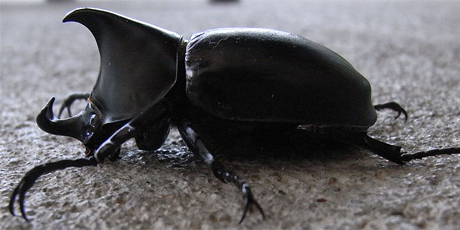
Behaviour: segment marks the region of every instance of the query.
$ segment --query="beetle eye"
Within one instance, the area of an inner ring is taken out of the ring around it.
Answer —
[[[100,119],[99,118],[96,113],[92,113],[89,115],[88,122],[88,126],[87,124],[84,136],[85,134],[85,139],[88,140],[92,137],[95,131],[100,127],[101,123]]]
[[[91,114],[89,118],[89,123],[92,130],[93,130],[97,129],[100,125],[100,120],[96,114]]]

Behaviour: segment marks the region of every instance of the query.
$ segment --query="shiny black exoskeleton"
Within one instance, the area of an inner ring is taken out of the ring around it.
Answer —
[[[400,147],[383,143],[368,136],[368,129],[376,122],[376,110],[391,109],[407,117],[406,111],[395,102],[377,105],[371,104],[371,88],[369,83],[354,67],[338,54],[320,45],[299,36],[274,30],[241,28],[216,29],[198,33],[186,40],[176,33],[137,21],[103,10],[84,8],[69,13],[64,20],[78,22],[86,26],[95,37],[101,56],[101,67],[97,82],[90,94],[76,94],[69,97],[62,106],[58,118],[65,109],[69,109],[73,101],[85,98],[88,102],[86,109],[77,115],[64,119],[56,118],[53,113],[53,97],[37,117],[38,126],[48,133],[73,137],[81,141],[87,147],[86,158],[48,163],[32,168],[23,178],[14,191],[9,204],[10,211],[14,216],[14,204],[18,196],[22,216],[27,220],[24,204],[26,192],[41,175],[60,169],[71,167],[94,166],[103,162],[104,158],[117,159],[120,145],[131,138],[135,138],[138,148],[144,150],[155,150],[162,146],[172,125],[176,126],[188,147],[195,155],[200,156],[220,181],[234,183],[242,193],[244,200],[244,211],[240,222],[244,220],[250,206],[254,206],[265,217],[261,207],[255,199],[248,184],[234,173],[227,170],[214,156],[222,150],[235,144],[245,147],[275,145],[278,139],[287,139],[300,133],[309,134],[305,136],[332,140],[364,148],[398,164],[428,156],[460,152],[459,148],[439,149],[411,154],[403,154]]]

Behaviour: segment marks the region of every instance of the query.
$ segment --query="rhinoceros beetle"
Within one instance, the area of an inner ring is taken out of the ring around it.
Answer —
[[[265,219],[263,210],[254,197],[248,184],[236,174],[225,169],[216,156],[221,150],[241,142],[259,147],[302,133],[309,137],[336,141],[369,150],[397,164],[434,155],[458,153],[460,148],[438,149],[410,154],[402,153],[400,147],[384,143],[367,136],[368,130],[376,121],[376,110],[390,109],[407,118],[407,113],[400,105],[394,102],[377,105],[371,104],[371,88],[369,83],[352,65],[339,55],[325,47],[299,36],[284,32],[269,29],[239,28],[214,29],[192,35],[188,40],[173,32],[100,9],[82,8],[71,12],[62,20],[79,22],[88,28],[95,37],[100,52],[101,66],[97,82],[90,94],[76,94],[69,97],[62,106],[56,118],[53,113],[54,97],[50,100],[37,117],[37,125],[46,132],[76,138],[86,146],[86,157],[74,160],[64,160],[39,165],[27,172],[13,192],[9,205],[10,212],[14,215],[14,206],[17,196],[22,217],[28,221],[24,208],[25,194],[41,175],[60,169],[71,167],[96,166],[108,158],[112,160],[118,157],[122,143],[134,137],[139,149],[154,151],[162,146],[172,125],[176,126],[189,149],[204,161],[220,181],[234,183],[242,193],[244,200],[244,211],[239,223],[244,220],[249,208],[254,206]],[[70,106],[77,99],[87,99],[86,109],[73,117],[70,113]],[[65,109],[69,110],[69,118],[59,118]]]

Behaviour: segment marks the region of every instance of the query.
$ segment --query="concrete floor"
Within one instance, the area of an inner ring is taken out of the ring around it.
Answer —
[[[1,70],[0,130],[1,198],[0,229],[457,229],[460,224],[460,156],[433,157],[400,167],[368,152],[354,149],[331,150],[309,153],[290,159],[256,159],[228,162],[229,168],[237,172],[251,184],[253,192],[265,211],[267,219],[263,222],[257,212],[251,213],[242,225],[237,224],[243,208],[241,196],[233,186],[219,182],[200,161],[193,161],[175,132],[160,151],[149,153],[138,151],[131,142],[123,146],[123,159],[116,162],[106,162],[102,166],[65,170],[43,176],[27,194],[26,211],[32,221],[31,225],[19,217],[12,217],[7,209],[10,194],[26,171],[43,162],[83,156],[84,148],[72,139],[45,134],[35,125],[35,117],[50,97],[56,96],[59,104],[69,93],[90,91],[98,73],[99,63],[96,45],[90,33],[82,26],[75,23],[64,24],[60,22],[65,13],[81,5],[104,8],[175,31],[186,36],[210,28],[239,26],[273,28],[298,34],[329,47],[347,58],[373,85],[373,102],[399,101],[411,115],[408,121],[394,120],[392,112],[380,112],[378,122],[371,128],[370,135],[383,141],[404,146],[404,150],[409,152],[459,145],[460,112],[460,2],[376,1],[365,2],[349,1],[268,1],[242,0],[236,4],[210,4],[206,1],[165,1],[131,1],[77,2],[57,4],[29,4],[13,5],[4,3],[0,5]]]

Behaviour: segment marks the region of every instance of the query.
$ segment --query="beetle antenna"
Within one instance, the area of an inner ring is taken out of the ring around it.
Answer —
[[[25,193],[30,189],[40,176],[41,176],[54,171],[64,169],[70,167],[76,167],[95,166],[99,163],[92,155],[91,157],[83,158],[72,160],[61,160],[56,162],[52,162],[39,165],[33,168],[27,172],[18,185],[14,190],[11,196],[9,204],[9,210],[12,215],[15,215],[14,208],[14,202],[16,201],[16,197],[19,195],[18,200],[22,217],[27,221],[30,222],[30,221],[27,217],[25,210]]]

